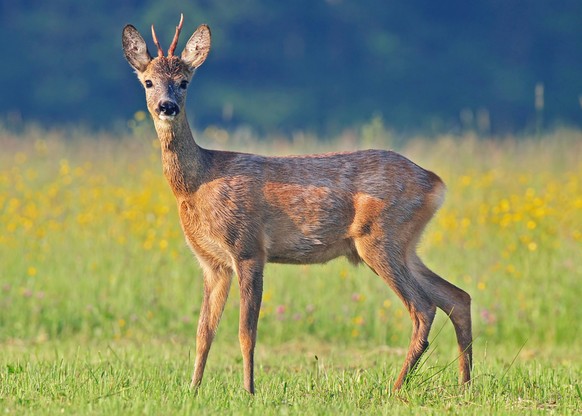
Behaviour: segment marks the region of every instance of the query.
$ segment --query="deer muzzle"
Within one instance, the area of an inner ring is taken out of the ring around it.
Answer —
[[[158,114],[161,119],[171,119],[178,115],[180,111],[179,106],[175,102],[171,101],[162,101],[158,104],[157,111]]]

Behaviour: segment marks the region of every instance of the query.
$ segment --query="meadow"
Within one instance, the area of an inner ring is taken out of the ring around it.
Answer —
[[[133,122],[133,133],[123,137],[73,130],[43,130],[31,126],[16,134],[0,127],[0,411],[9,414],[413,414],[578,414],[582,413],[582,132],[563,129],[540,137],[478,138],[472,135],[410,138],[405,142],[375,123],[332,140],[319,140],[309,135],[259,139],[214,128],[198,133],[203,146],[272,154],[290,154],[374,147],[394,148],[442,177],[448,186],[447,200],[427,229],[419,249],[430,268],[472,294],[474,330],[474,381],[467,387],[457,385],[456,343],[451,323],[439,310],[430,338],[431,345],[419,368],[400,393],[391,391],[409,341],[411,326],[405,309],[386,285],[365,267],[356,268],[341,259],[323,265],[303,266],[268,265],[259,327],[255,398],[242,390],[242,364],[238,347],[238,286],[234,283],[210,357],[202,388],[196,393],[188,389],[193,362],[196,323],[202,294],[201,271],[182,238],[174,199],[162,175],[156,135],[140,113]]]

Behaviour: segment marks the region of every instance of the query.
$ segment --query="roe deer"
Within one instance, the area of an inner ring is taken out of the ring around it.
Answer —
[[[393,389],[399,389],[428,346],[427,338],[438,306],[448,315],[454,326],[458,343],[461,382],[469,382],[472,359],[471,300],[469,295],[428,269],[416,254],[416,246],[424,228],[443,201],[446,187],[437,175],[420,167],[401,155],[390,151],[372,150],[299,156],[275,157],[203,149],[194,141],[185,112],[186,91],[195,71],[205,60],[210,50],[211,36],[208,26],[202,25],[195,31],[179,57],[174,55],[183,21],[183,15],[166,57],[157,39],[152,25],[152,35],[157,48],[157,57],[152,58],[142,37],[133,25],[123,28],[122,41],[125,56],[145,88],[147,105],[160,141],[164,174],[175,196],[184,236],[203,269],[204,291],[197,331],[195,364],[191,384],[193,388],[200,385],[208,355],[229,291],[233,272],[237,274],[240,287],[239,339],[244,368],[244,389],[254,394],[254,353],[263,285],[263,270],[266,262],[301,264],[322,263],[343,255],[355,264],[364,262],[391,287],[403,302],[412,319],[412,337],[404,363]]]

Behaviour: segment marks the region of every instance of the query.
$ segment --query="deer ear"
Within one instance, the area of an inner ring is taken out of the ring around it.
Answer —
[[[200,66],[206,59],[210,50],[211,42],[211,35],[209,27],[206,25],[200,25],[188,41],[181,55],[182,60],[194,69]]]
[[[123,30],[122,37],[122,44],[125,58],[134,69],[139,72],[143,72],[146,68],[152,58],[147,48],[147,46],[144,40],[135,27],[131,25],[126,25]]]

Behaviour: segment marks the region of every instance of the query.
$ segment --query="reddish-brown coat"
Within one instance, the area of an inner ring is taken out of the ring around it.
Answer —
[[[204,274],[204,295],[199,319],[193,387],[200,384],[209,350],[227,298],[233,272],[237,273],[241,295],[239,335],[244,366],[244,386],[250,393],[254,392],[254,352],[263,281],[263,269],[266,262],[302,264],[326,262],[339,256],[345,256],[353,263],[364,262],[392,288],[407,307],[413,323],[412,339],[405,362],[394,386],[399,389],[428,345],[427,339],[437,306],[449,315],[456,331],[460,353],[460,372],[463,383],[470,380],[472,354],[470,295],[441,278],[425,266],[416,254],[416,245],[426,224],[444,200],[445,186],[438,176],[418,166],[397,153],[379,150],[282,157],[266,157],[252,154],[214,151],[201,148],[194,140],[184,111],[186,92],[181,86],[190,81],[196,67],[202,64],[210,48],[210,33],[207,26],[201,26],[190,39],[181,57],[159,57],[152,59],[139,33],[129,24],[123,31],[124,53],[146,89],[146,100],[161,143],[163,171],[176,198],[183,232],[189,245],[201,264]],[[168,102],[176,105],[180,112],[167,116],[161,106]]]

